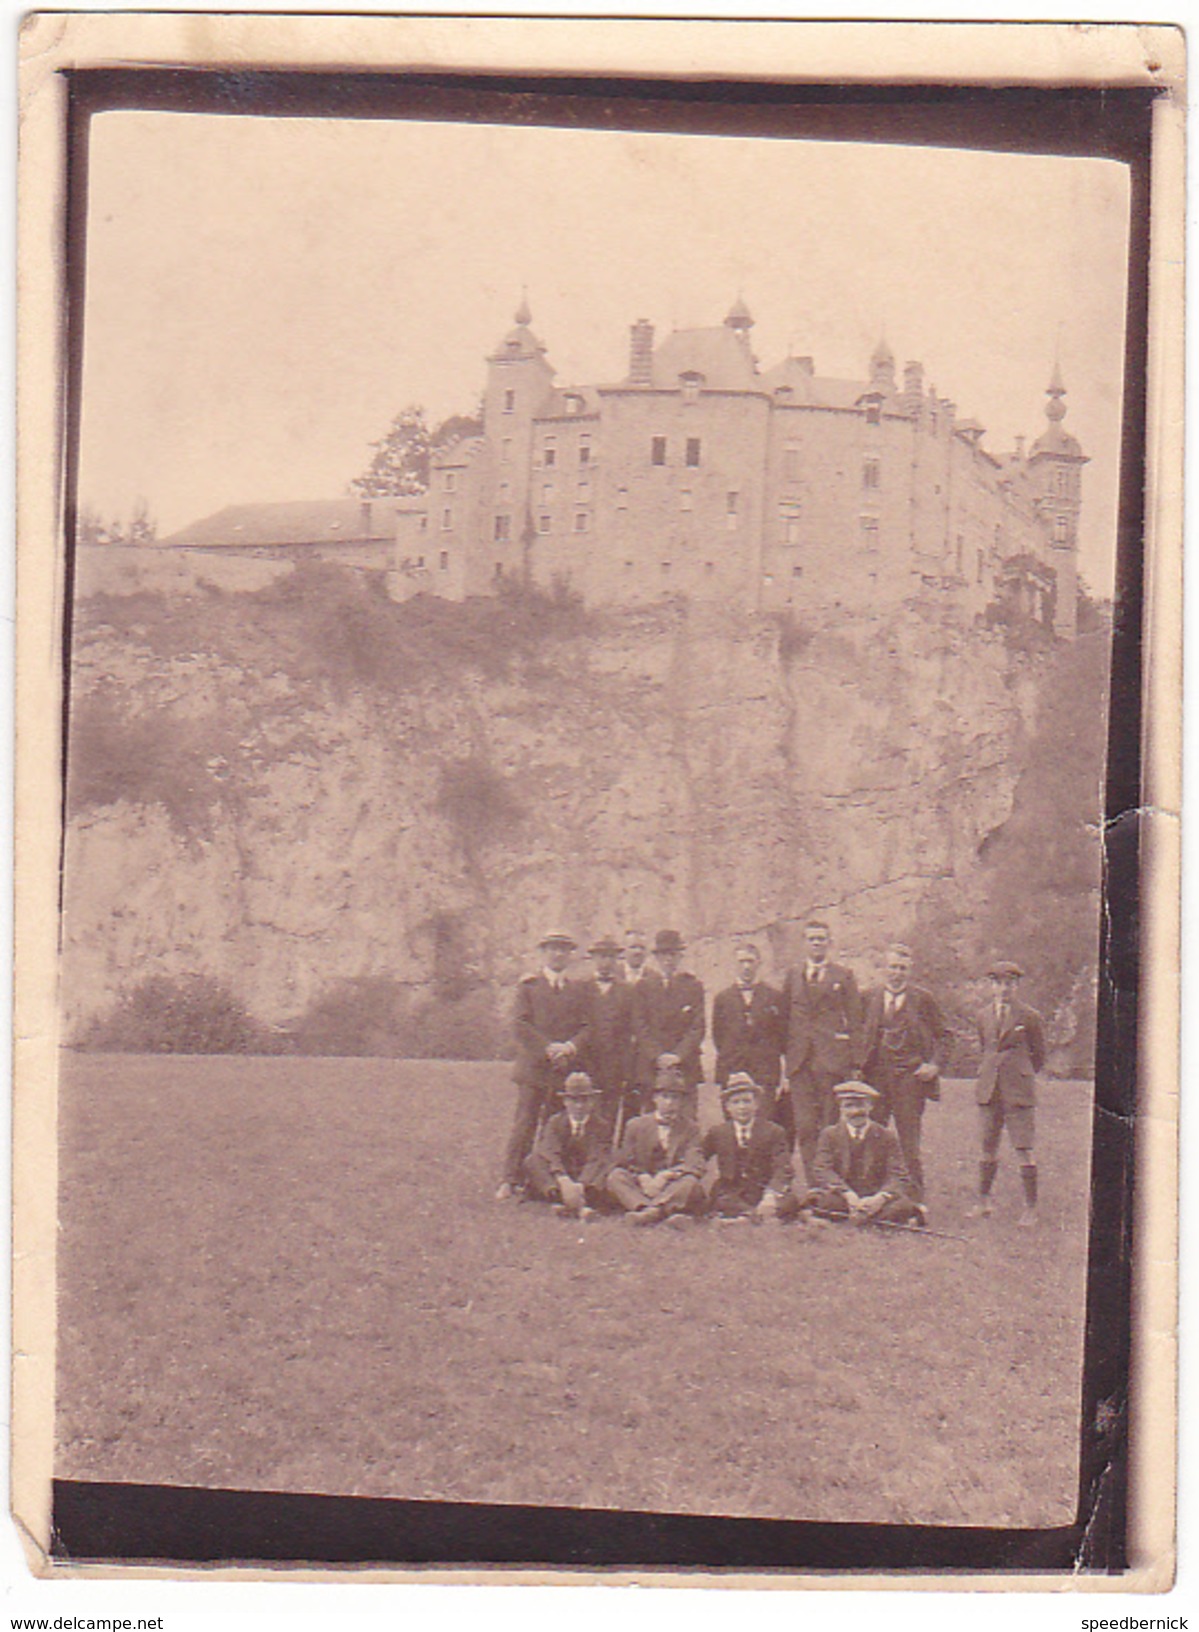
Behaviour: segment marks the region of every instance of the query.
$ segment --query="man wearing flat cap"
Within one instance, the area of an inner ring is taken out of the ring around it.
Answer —
[[[647,988],[639,1019],[646,1029],[646,1045],[655,1058],[666,1052],[677,1055],[688,1092],[688,1110],[693,1119],[696,1113],[698,1085],[702,1077],[701,1048],[705,1032],[705,1001],[703,985],[698,978],[681,967],[685,943],[679,932],[667,928],[656,935],[653,954],[660,970],[660,981]]]
[[[589,1000],[582,983],[567,981],[565,971],[577,942],[563,931],[550,931],[538,943],[544,965],[539,973],[523,977],[517,987],[514,1024],[516,1054],[513,1075],[518,1097],[496,1200],[512,1200],[520,1190],[524,1168],[540,1122],[587,1044]]]
[[[877,1091],[859,1080],[840,1083],[833,1090],[839,1109],[838,1122],[820,1132],[814,1162],[814,1184],[802,1204],[829,1218],[848,1220],[856,1224],[925,1224],[925,1211],[912,1197],[910,1181],[895,1132],[872,1118],[871,1110],[879,1098]]]
[[[789,1145],[784,1131],[763,1113],[768,1097],[747,1072],[732,1072],[719,1091],[725,1120],[707,1130],[703,1146],[705,1158],[715,1161],[716,1173],[709,1200],[710,1211],[720,1219],[747,1219],[751,1221],[784,1220],[797,1214],[800,1206],[795,1195]]]
[[[1016,996],[1023,972],[1017,963],[1003,959],[995,961],[988,972],[992,997],[979,1016],[978,1031],[982,1053],[976,1085],[976,1099],[980,1109],[981,1149],[978,1202],[971,1215],[983,1218],[992,1212],[991,1194],[998,1167],[999,1148],[1005,1126],[1019,1165],[1024,1207],[1019,1222],[1024,1227],[1035,1225],[1038,1194],[1038,1174],[1034,1149],[1037,1074],[1044,1068],[1046,1050],[1042,1016]]]
[[[589,949],[595,973],[584,983],[589,1002],[586,1068],[601,1096],[601,1113],[614,1130],[621,1120],[633,1066],[633,989],[619,977],[620,946],[612,937],[604,937],[593,943]]]
[[[611,1129],[600,1109],[600,1092],[585,1072],[575,1071],[567,1074],[562,1090],[563,1109],[546,1119],[526,1166],[526,1194],[549,1203],[562,1215],[590,1221],[607,1204],[606,1183],[611,1164]]]

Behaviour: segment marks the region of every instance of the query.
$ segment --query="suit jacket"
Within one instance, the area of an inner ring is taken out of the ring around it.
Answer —
[[[710,1128],[704,1137],[703,1148],[706,1157],[715,1158],[717,1165],[716,1191],[735,1191],[756,1206],[767,1188],[781,1195],[790,1191],[794,1179],[787,1136],[781,1128],[759,1116],[753,1123],[747,1148],[741,1149],[733,1123],[725,1122]]]
[[[661,1053],[670,1052],[679,1056],[684,1080],[690,1088],[698,1084],[702,1076],[700,1050],[705,1031],[705,1000],[703,985],[692,973],[680,972],[668,980],[661,978],[647,988],[639,1010],[639,1043],[644,1045],[650,1065]]]
[[[630,1076],[633,1062],[633,1009],[634,989],[619,981],[613,981],[605,993],[596,978],[584,982],[589,1004],[588,1029],[583,1068],[590,1073],[596,1085],[609,1092],[622,1092]]]
[[[862,1004],[855,977],[847,967],[834,963],[827,963],[820,982],[808,982],[803,963],[789,972],[784,992],[787,1015],[786,1058],[789,1077],[805,1069],[846,1079],[861,1069],[864,1058],[864,1041],[862,1025]]]
[[[656,1056],[652,1050],[653,1043],[651,1018],[652,994],[655,988],[661,984],[661,975],[647,963],[639,979],[633,982],[626,973],[626,983],[631,997],[632,1049],[632,1081],[640,1087],[647,1087],[653,1082]]]
[[[612,1164],[611,1151],[611,1125],[595,1112],[588,1116],[581,1135],[577,1138],[572,1135],[569,1113],[561,1111],[548,1118],[541,1131],[535,1149],[546,1161],[555,1176],[565,1174],[575,1180],[597,1188],[602,1185]]]
[[[852,1142],[846,1127],[839,1122],[822,1130],[817,1143],[814,1165],[813,1186],[818,1190],[844,1191],[851,1188],[860,1198],[883,1192],[897,1198],[909,1194],[911,1183],[896,1134],[893,1130],[872,1121],[868,1123],[861,1143]]]
[[[780,1082],[782,1053],[785,1043],[785,1014],[782,993],[763,982],[753,985],[749,1002],[743,997],[741,987],[734,985],[718,993],[714,1000],[712,1016],[712,1035],[717,1053],[716,1079],[722,1086],[733,1071],[747,1071],[759,1086],[775,1088]]]
[[[1036,1075],[1043,1068],[1046,1054],[1043,1020],[1038,1011],[1014,999],[1009,1005],[1009,1020],[1005,1031],[1000,1036],[994,1004],[988,1004],[978,1017],[978,1031],[982,1053],[976,1085],[976,1099],[980,1105],[990,1103],[998,1089],[1006,1105],[1027,1106],[1036,1104]]]
[[[903,1005],[887,1024],[885,1012],[885,988],[876,988],[867,995],[864,1006],[864,1079],[872,1085],[884,1088],[912,1075],[921,1064],[932,1063],[940,1069],[941,1053],[947,1026],[932,994],[922,987],[909,985],[905,991]],[[920,1084],[927,1098],[939,1098],[939,1081],[935,1078]]]
[[[698,1178],[703,1178],[706,1165],[699,1129],[690,1119],[683,1117],[673,1126],[668,1144],[664,1151],[658,1137],[658,1123],[655,1115],[647,1114],[630,1120],[626,1125],[620,1148],[614,1159],[614,1165],[625,1169],[633,1175],[654,1174],[666,1169],[679,1169]]]
[[[589,1000],[585,987],[579,982],[566,981],[558,991],[540,974],[523,977],[517,988],[514,1028],[516,1053],[513,1076],[517,1084],[553,1086],[560,1085],[567,1071],[576,1067],[574,1059],[557,1069],[544,1056],[549,1042],[574,1042],[577,1056],[582,1054],[587,1038],[589,1015]]]

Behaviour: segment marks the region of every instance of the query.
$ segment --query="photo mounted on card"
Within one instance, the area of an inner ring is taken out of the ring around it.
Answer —
[[[228,1565],[717,1577],[1050,1586],[1112,1574],[1143,1592],[1173,1579],[1172,1364],[1143,1358],[1174,1322],[1174,830],[1143,813],[1176,809],[1182,37],[1166,28],[42,14],[25,25],[23,82],[15,1506],[36,1568]]]

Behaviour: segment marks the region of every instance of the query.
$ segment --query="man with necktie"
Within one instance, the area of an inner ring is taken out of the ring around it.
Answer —
[[[760,978],[761,956],[757,947],[749,943],[736,949],[736,982],[715,995],[712,1013],[712,1036],[716,1051],[716,1082],[723,1087],[734,1072],[746,1072],[763,1092],[763,1112],[787,1131],[790,1149],[794,1146],[790,1094],[779,1094],[782,1054],[785,1043],[785,1018],[782,994]]]
[[[512,1077],[517,1089],[517,1102],[496,1200],[513,1200],[520,1191],[525,1164],[542,1118],[586,1045],[590,1004],[583,984],[567,980],[565,971],[577,943],[570,935],[555,930],[543,936],[539,946],[544,966],[538,974],[524,976],[518,984],[514,1020],[516,1055]]]
[[[860,1076],[864,1057],[861,999],[854,976],[848,968],[830,960],[830,927],[821,920],[811,919],[804,928],[806,960],[788,973],[784,994],[786,1017],[786,1064],[794,1112],[795,1131],[807,1182],[813,1184],[816,1146],[821,1129],[837,1120],[833,1088],[844,1079]]]
[[[637,1025],[645,1030],[644,1041],[655,1060],[664,1053],[676,1054],[687,1090],[687,1109],[694,1120],[698,1101],[698,1085],[702,1077],[701,1047],[705,1032],[705,999],[703,986],[697,977],[681,968],[685,942],[677,930],[663,929],[655,936],[654,955],[660,971],[659,981],[647,987],[645,1003],[639,1007]]]
[[[873,1119],[870,1113],[879,1096],[876,1090],[859,1080],[838,1084],[833,1091],[839,1107],[839,1122],[821,1131],[814,1160],[814,1184],[801,1205],[827,1217],[859,1224],[926,1224],[925,1209],[912,1198],[910,1183],[896,1133]]]
[[[770,1098],[746,1071],[734,1071],[719,1091],[726,1119],[708,1130],[703,1145],[705,1157],[716,1162],[716,1174],[709,1201],[710,1211],[722,1219],[748,1219],[754,1223],[795,1217],[800,1206],[794,1192],[790,1152],[785,1132],[763,1113]]]
[[[1036,1010],[1020,1001],[1016,994],[1023,972],[1015,961],[998,960],[990,968],[991,998],[979,1017],[978,1030],[982,1053],[976,1085],[976,1099],[980,1109],[982,1147],[979,1178],[979,1199],[970,1216],[985,1217],[993,1211],[991,1193],[998,1167],[998,1154],[1005,1126],[1019,1165],[1024,1204],[1019,1223],[1026,1228],[1035,1225],[1038,1196],[1038,1173],[1035,1156],[1036,1075],[1043,1069],[1046,1053],[1043,1018]]]
[[[654,1048],[650,1012],[652,991],[660,982],[660,977],[648,960],[648,936],[641,930],[631,929],[626,933],[623,957],[624,981],[630,992],[632,1032],[631,1096],[640,1112],[648,1111],[651,1106],[657,1052]]]
[[[613,1130],[618,1128],[633,1067],[633,988],[619,978],[618,969],[621,947],[612,937],[603,937],[588,949],[594,964],[594,975],[585,984],[590,1004],[586,1058],[587,1069],[601,1097],[600,1111]]]
[[[549,1202],[560,1215],[590,1221],[607,1204],[606,1183],[611,1164],[611,1126],[602,1115],[599,1090],[584,1071],[569,1072],[562,1088],[563,1109],[547,1119],[526,1165],[526,1195]]]
[[[926,1101],[940,1099],[940,1058],[946,1027],[938,1006],[930,992],[910,981],[913,958],[908,946],[895,942],[886,950],[884,984],[868,994],[864,1006],[864,1079],[881,1094],[872,1115],[885,1126],[892,1117],[916,1200],[924,1200],[924,1174],[921,1150],[922,1122]]]

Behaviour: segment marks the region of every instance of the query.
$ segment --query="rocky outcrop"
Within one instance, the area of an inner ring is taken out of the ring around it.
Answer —
[[[727,980],[734,940],[752,933],[777,971],[796,954],[803,919],[815,908],[832,921],[839,948],[866,978],[886,940],[903,935],[966,1002],[976,940],[991,920],[986,842],[1010,820],[1055,656],[1014,655],[999,633],[958,627],[932,607],[820,627],[685,603],[594,617],[534,610],[516,641],[503,617],[468,607],[391,606],[347,576],[328,573],[305,593],[94,598],[78,605],[70,762],[63,991],[68,1031],[77,1036],[149,975],[216,975],[258,1019],[286,1028],[344,981],[390,982],[414,1000],[435,1000],[461,981],[490,996],[497,1022],[541,928],[561,922],[581,934],[674,924],[688,936],[691,964],[710,988]],[[1094,955],[1081,948],[1059,999],[1077,1007]],[[448,619],[475,619],[467,648]],[[1076,812],[1081,832],[1100,812]]]

